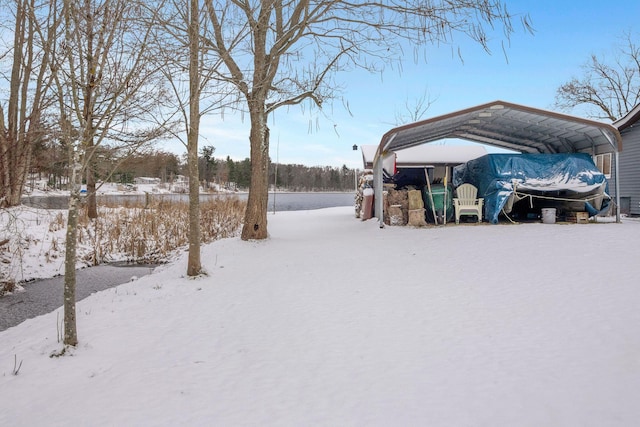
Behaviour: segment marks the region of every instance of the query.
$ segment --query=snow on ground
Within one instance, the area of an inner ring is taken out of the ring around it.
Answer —
[[[96,193],[101,195],[108,194],[144,194],[148,192],[151,193],[169,193],[171,185],[147,184],[124,184],[110,183],[99,184]],[[24,195],[27,196],[69,196],[69,191],[65,190],[53,190],[51,189],[43,190],[36,188],[28,188]]]
[[[0,241],[9,240],[0,251],[0,277],[7,277],[19,282],[40,278],[50,278],[64,273],[64,257],[67,211],[37,209],[24,206],[0,210]],[[83,246],[79,244],[80,258],[82,258]],[[79,262],[78,267],[85,267],[87,263]]]
[[[32,208],[22,205],[15,207],[0,210],[0,241],[7,241],[0,249],[0,278],[8,278],[17,283],[17,289],[21,290],[20,284],[36,279],[49,278],[64,274],[64,262],[66,243],[67,210],[43,209]],[[76,268],[82,268],[92,266],[96,243],[86,236],[77,246],[77,257]],[[119,261],[126,260],[125,254],[110,254],[109,261]]]
[[[379,227],[376,222],[355,220],[351,206],[313,211],[281,212],[269,216],[270,239],[258,243],[227,238],[202,247],[202,257],[209,276],[196,279],[185,278],[186,255],[143,278],[93,295],[78,304],[79,347],[68,356],[49,358],[58,349],[56,312],[35,318],[0,333],[0,426],[132,425],[309,426],[634,426],[640,418],[640,359],[638,265],[635,244],[640,238],[640,222],[627,220],[620,224],[451,225],[437,228]],[[22,366],[14,376],[15,360]]]

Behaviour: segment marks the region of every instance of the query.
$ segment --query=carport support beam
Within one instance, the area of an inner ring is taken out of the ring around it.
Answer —
[[[397,135],[396,133],[391,135],[384,145],[380,145],[377,150],[374,160],[373,168],[374,172],[374,207],[375,215],[379,220],[379,227],[384,229],[383,200],[383,159],[387,152],[387,150]]]
[[[616,207],[616,222],[619,223],[621,222],[620,211],[620,189],[619,182],[620,178],[619,171],[619,144],[615,141],[611,139],[610,135],[605,132],[601,130],[602,135],[608,140],[611,145],[613,149],[615,161],[615,177]],[[592,149],[592,155],[594,152]]]
[[[620,178],[619,171],[619,153],[617,149],[614,151],[615,157],[615,181],[616,203],[616,222],[619,223],[621,222],[620,209],[620,187],[619,182]]]
[[[383,202],[383,159],[385,155],[381,154],[375,158],[374,163],[374,205],[375,215],[379,220],[379,227],[384,229]]]

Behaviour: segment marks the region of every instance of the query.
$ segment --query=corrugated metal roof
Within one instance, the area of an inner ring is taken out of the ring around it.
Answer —
[[[396,156],[395,163],[398,168],[407,167],[422,167],[438,165],[457,165],[487,154],[487,150],[484,146],[474,145],[442,145],[424,144],[426,145],[416,146],[397,151]],[[377,147],[377,145],[361,145],[364,169],[372,169]]]
[[[441,116],[394,128],[383,135],[377,151],[377,155],[391,151],[395,151],[446,138],[459,138],[528,153],[557,153],[588,152],[592,154],[622,151],[622,139],[618,130],[610,124],[533,108],[501,101],[489,103]]]

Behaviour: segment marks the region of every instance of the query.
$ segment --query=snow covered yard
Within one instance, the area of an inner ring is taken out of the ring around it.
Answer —
[[[311,211],[281,212],[269,216],[270,240],[246,243],[236,238],[220,240],[203,247],[203,262],[210,275],[195,280],[185,278],[186,255],[146,277],[91,296],[78,304],[79,347],[69,356],[49,358],[59,347],[57,313],[37,317],[0,333],[0,426],[66,425],[373,426],[635,426],[640,416],[637,400],[640,393],[640,296],[636,247],[640,237],[640,223],[570,225],[546,224],[459,226],[420,229],[388,227],[380,231],[376,222],[355,220],[352,206]]]

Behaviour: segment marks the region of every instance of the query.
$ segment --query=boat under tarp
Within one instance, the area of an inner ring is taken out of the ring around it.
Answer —
[[[560,153],[558,154],[489,154],[467,162],[454,168],[452,183],[456,187],[464,183],[470,183],[478,188],[478,197],[483,197],[485,209],[484,216],[491,223],[497,223],[500,213],[509,214],[515,209],[519,211],[538,212],[543,208],[556,208],[560,215],[575,212],[587,212],[592,216],[606,212],[610,208],[611,199],[608,193],[608,183],[606,177],[595,165],[590,155],[585,153]]]

